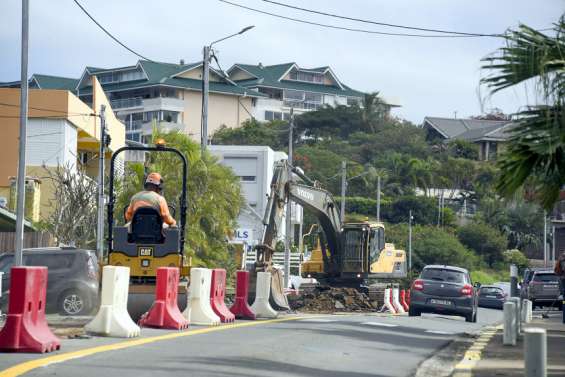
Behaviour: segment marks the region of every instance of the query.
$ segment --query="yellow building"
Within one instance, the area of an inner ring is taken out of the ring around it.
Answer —
[[[50,76],[34,75],[30,81],[26,155],[26,175],[33,179],[28,179],[28,189],[41,191],[26,194],[26,198],[30,198],[31,202],[26,203],[28,217],[35,221],[45,217],[50,213],[53,196],[53,186],[46,177],[46,170],[66,165],[73,168],[84,168],[89,176],[96,180],[98,165],[98,154],[100,139],[100,110],[102,105],[106,106],[106,126],[111,139],[106,158],[110,157],[112,152],[125,145],[125,127],[115,116],[108,100],[96,77],[91,77],[91,104],[86,104],[71,92],[68,79]],[[0,87],[0,123],[3,145],[0,149],[0,196],[10,200],[11,177],[17,176],[20,102],[20,89],[13,87]],[[5,86],[18,86],[16,82]]]

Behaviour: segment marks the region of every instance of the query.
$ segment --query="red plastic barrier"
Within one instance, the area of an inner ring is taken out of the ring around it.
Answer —
[[[410,306],[410,289],[406,290],[405,300],[408,306]]]
[[[47,267],[11,267],[10,289],[8,313],[6,323],[0,332],[0,350],[11,352],[33,352],[42,353],[60,350],[60,341],[50,330],[46,321],[45,312],[47,281]]]
[[[139,326],[169,329],[174,329],[178,330],[188,328],[189,324],[180,311],[178,305],[177,299],[178,295],[179,273],[179,269],[175,267],[161,267],[157,269],[156,295],[155,300],[149,311],[143,315],[139,321]]]
[[[249,271],[237,271],[236,276],[236,295],[234,303],[229,310],[234,314],[236,318],[241,319],[247,319],[254,320],[256,319],[256,315],[248,304],[249,284]]]
[[[393,288],[388,288],[390,291],[390,297],[389,301],[392,307],[395,308],[395,311],[398,312],[398,310],[395,305],[394,303],[393,294]]]
[[[215,314],[219,316],[222,323],[231,322],[235,322],[235,315],[232,313],[230,311],[225,304],[225,293],[226,271],[223,269],[212,269],[211,287],[210,298],[211,307]]]
[[[400,290],[400,303],[406,312],[409,308],[409,307],[406,301],[406,290]]]

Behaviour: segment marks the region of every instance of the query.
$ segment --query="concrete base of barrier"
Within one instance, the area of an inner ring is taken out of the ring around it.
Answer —
[[[101,304],[98,312],[94,319],[85,326],[85,331],[87,332],[110,337],[121,337],[128,338],[135,337],[140,335],[140,329],[131,318],[127,310],[127,305],[129,286],[129,268],[121,266],[107,266],[103,267],[102,283]]]
[[[267,272],[257,272],[256,293],[255,301],[253,303],[251,307],[252,310],[258,318],[275,318],[278,316],[278,312],[272,308],[269,302],[269,297],[271,285],[271,273]]]
[[[213,311],[210,305],[211,275],[211,270],[203,268],[191,268],[190,284],[188,300],[186,309],[183,313],[184,318],[188,319],[191,324],[212,326],[219,325],[221,322],[220,318]]]

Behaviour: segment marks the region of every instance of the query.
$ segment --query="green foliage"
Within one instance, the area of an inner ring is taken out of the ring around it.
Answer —
[[[465,140],[454,139],[450,141],[447,145],[449,156],[456,158],[462,158],[472,160],[478,160],[479,154],[479,149],[478,145]]]
[[[473,250],[487,261],[490,266],[493,266],[495,262],[501,261],[503,256],[502,254],[507,246],[507,240],[499,230],[483,223],[470,223],[470,224],[463,226],[458,229],[457,235],[462,244]]]
[[[507,148],[498,161],[501,172],[497,185],[498,192],[509,198],[526,185],[531,186],[537,194],[536,199],[548,210],[553,207],[565,182],[565,107],[565,16],[561,16],[554,29],[555,35],[548,35],[522,24],[518,29],[507,32],[505,36],[506,46],[500,48],[497,53],[484,59],[487,64],[483,68],[491,73],[481,81],[494,93],[529,81],[541,96],[535,105],[529,106],[517,113],[515,125],[512,129]]]
[[[382,216],[388,222],[395,223],[408,222],[409,212],[411,209],[415,224],[426,225],[437,224],[437,204],[435,200],[429,197],[417,196],[403,196],[393,201],[391,205],[386,205],[383,207]]]
[[[240,128],[230,128],[223,126],[214,133],[212,140],[213,144],[226,145],[258,145],[269,146],[275,150],[287,150],[288,142],[288,123],[281,121],[276,121],[265,123],[261,123],[253,119],[245,121]]]
[[[475,283],[479,282],[482,285],[489,285],[498,282],[508,282],[510,278],[508,271],[500,271],[489,269],[481,269],[479,270],[471,270],[470,272],[471,276],[471,280]]]
[[[179,149],[187,158],[189,163],[188,178],[188,212],[187,219],[185,253],[191,256],[193,265],[199,266],[232,268],[233,261],[228,250],[227,238],[235,227],[238,214],[243,202],[240,192],[239,180],[230,169],[217,163],[216,159],[207,153],[201,158],[199,145],[190,140],[188,136],[176,132],[153,136],[165,139],[167,146]],[[170,153],[152,153],[144,166],[140,164],[131,164],[127,166],[123,181],[119,183],[116,211],[121,211],[129,202],[132,195],[142,189],[145,172],[156,171],[162,175],[165,183],[164,194],[169,204],[176,206],[177,211],[176,218],[179,219],[179,199],[181,188],[182,173],[178,157]]]
[[[508,266],[512,264],[514,264],[519,268],[517,269],[522,270],[528,267],[529,267],[529,261],[523,253],[516,249],[510,249],[512,250],[507,250],[503,252],[504,261]]]

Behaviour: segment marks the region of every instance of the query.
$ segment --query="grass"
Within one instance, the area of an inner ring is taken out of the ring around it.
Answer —
[[[475,270],[471,272],[471,278],[474,283],[479,282],[483,285],[487,285],[496,282],[504,281],[508,282],[510,279],[509,272],[505,272],[493,270]]]

